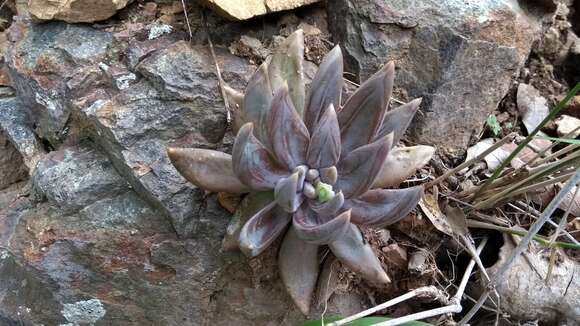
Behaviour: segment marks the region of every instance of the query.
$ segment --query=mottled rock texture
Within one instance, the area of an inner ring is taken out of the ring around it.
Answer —
[[[479,134],[489,113],[494,110],[509,88],[513,76],[525,62],[538,27],[534,17],[526,14],[516,1],[509,0],[461,1],[450,0],[434,1],[337,0],[328,2],[329,26],[335,38],[343,47],[348,68],[363,80],[388,60],[394,60],[398,68],[395,85],[401,89],[400,96],[412,98],[423,97],[422,108],[409,131],[415,142],[425,144],[432,144],[447,149],[464,149],[472,137]]]
[[[125,7],[132,0],[30,0],[28,3],[28,11],[34,18],[42,21],[59,20],[71,23],[90,22],[94,22],[104,20],[111,17],[119,10]]]
[[[23,160],[21,155],[0,131],[0,189],[6,188],[10,185],[26,178],[28,174],[23,164]]]
[[[212,58],[208,47],[181,41],[173,33],[154,39],[120,36],[85,25],[71,25],[55,22],[39,25],[20,19],[8,32],[11,44],[6,56],[17,97],[0,99],[0,128],[31,168],[28,186],[12,185],[0,193],[0,322],[54,325],[78,324],[115,325],[294,325],[305,318],[293,306],[278,277],[275,263],[276,249],[250,262],[240,253],[226,253],[221,250],[221,243],[231,214],[219,205],[215,194],[208,195],[188,184],[169,163],[165,150],[167,145],[229,149],[232,139],[226,132],[226,117]],[[216,55],[226,82],[242,90],[255,67],[216,46]],[[348,305],[342,296],[330,299],[330,312],[337,314],[353,313],[360,309],[361,297],[352,296],[358,305]],[[321,313],[322,305],[313,315]]]

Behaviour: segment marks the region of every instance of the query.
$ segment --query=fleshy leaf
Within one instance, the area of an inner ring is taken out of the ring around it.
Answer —
[[[358,197],[345,201],[344,209],[351,209],[351,222],[359,225],[370,226],[380,228],[397,222],[408,215],[414,209],[421,198],[423,193],[422,186],[402,189],[376,189],[370,190]]]
[[[324,168],[333,166],[337,163],[340,156],[341,148],[340,130],[334,106],[331,102],[326,108],[322,114],[313,131],[307,153],[307,162],[311,168]]]
[[[228,154],[221,152],[212,150],[187,148],[174,148],[170,147],[166,150],[172,163],[180,173],[190,182],[196,186],[205,190],[213,192],[245,193],[251,190],[240,181],[233,171],[232,162],[232,157]]]
[[[249,257],[255,257],[264,251],[286,228],[291,219],[289,214],[283,211],[276,206],[276,203],[273,202],[264,207],[245,223],[240,232],[239,239],[239,245],[242,252]]]
[[[289,96],[287,85],[285,85],[278,89],[273,99],[267,122],[269,138],[273,152],[279,163],[284,166],[289,170],[293,169],[297,166],[305,163],[310,136],[308,131],[301,118],[296,111]]]
[[[365,241],[361,232],[354,224],[349,223],[349,227],[342,237],[328,244],[330,249],[337,258],[354,272],[360,275],[369,281],[381,284],[385,284],[391,281],[383,269],[380,262],[373,251],[369,244]]]
[[[394,133],[393,144],[397,144],[404,134],[416,113],[423,99],[419,98],[402,105],[386,113],[379,131],[375,137],[377,139],[392,132]]]
[[[340,102],[343,83],[343,59],[340,47],[337,45],[325,56],[310,86],[310,93],[307,104],[305,109],[304,118],[305,123],[309,131],[313,132],[325,109],[331,104],[336,108],[340,108],[341,100]]]
[[[235,174],[239,179],[243,183],[254,190],[260,191],[274,189],[278,180],[286,177],[289,173],[279,166],[270,153],[257,138],[253,136],[253,127],[252,123],[246,123],[239,131],[233,147],[233,169]]]
[[[378,175],[373,184],[373,188],[382,188],[398,186],[402,182],[416,173],[416,171],[426,165],[434,154],[435,148],[430,146],[420,145],[419,146],[405,147],[396,147],[390,151]]]
[[[371,144],[360,147],[341,160],[337,166],[339,178],[337,184],[337,188],[343,191],[346,198],[356,197],[364,193],[371,188],[391,148],[393,134],[389,134]]]
[[[302,117],[304,109],[305,95],[305,90],[303,72],[304,48],[304,38],[302,30],[297,30],[288,37],[276,50],[272,56],[268,68],[268,72],[270,79],[270,83],[271,87],[274,91],[287,84],[290,93],[290,97],[299,116]]]
[[[243,120],[246,122],[252,122],[256,128],[255,135],[265,146],[269,148],[269,141],[267,131],[267,126],[266,122],[271,103],[273,96],[273,91],[270,83],[270,79],[268,73],[268,60],[266,60],[251,77],[245,91],[243,103]]]
[[[313,200],[309,202],[311,209],[318,214],[323,217],[334,216],[342,207],[345,201],[344,195],[339,191],[332,199],[328,201],[323,203]]]
[[[303,240],[315,244],[327,244],[341,237],[347,229],[350,222],[350,211],[346,211],[335,217],[328,218],[320,216],[313,211],[306,205],[303,204],[294,214],[293,221],[293,225],[298,235]]]
[[[330,166],[332,167],[324,168],[320,168],[320,177],[321,181],[328,184],[333,185],[337,182],[338,176],[338,172],[336,166]]]
[[[298,193],[298,184],[301,177],[300,172],[296,172],[286,178],[279,180],[275,188],[275,198],[278,205],[287,212],[291,213],[295,212],[302,203],[304,199],[303,195],[300,193]]]
[[[341,130],[342,150],[341,156],[344,157],[357,148],[370,143],[374,139],[380,128],[386,112],[392,92],[394,77],[394,66],[393,62],[389,62],[380,70],[363,83],[358,89],[347,101],[342,109],[338,113],[338,118]]]
[[[303,314],[308,315],[319,272],[318,251],[318,245],[308,243],[300,239],[292,226],[288,230],[281,245],[278,258],[278,264],[280,275],[288,293]]]
[[[232,128],[234,135],[238,132],[242,125],[245,123],[243,115],[243,109],[244,95],[236,90],[225,84],[223,87],[225,95],[227,99],[228,105],[228,109],[232,117]]]
[[[274,201],[273,192],[270,191],[266,192],[253,192],[248,194],[241,202],[231,219],[227,227],[225,236],[222,242],[223,249],[227,251],[238,250],[239,248],[239,235],[242,228],[250,218],[263,208]]]

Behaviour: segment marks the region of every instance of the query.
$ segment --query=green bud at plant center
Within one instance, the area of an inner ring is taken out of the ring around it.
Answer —
[[[316,185],[316,192],[318,199],[319,202],[323,203],[328,201],[335,197],[335,193],[331,185],[322,182],[318,182]]]

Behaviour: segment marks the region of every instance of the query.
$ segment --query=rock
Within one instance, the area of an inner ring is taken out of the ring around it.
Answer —
[[[13,146],[4,135],[0,131],[0,189],[4,189],[10,185],[26,178],[28,174],[22,161],[22,157],[18,151]]]
[[[577,138],[580,134],[580,119],[570,116],[566,115],[562,115],[555,121],[557,128],[557,132],[560,137],[564,137],[574,139],[572,138]]]
[[[14,22],[9,31],[9,39],[11,43],[6,54],[7,63],[14,88],[23,104],[30,107],[33,122],[36,126],[36,131],[39,136],[46,139],[55,146],[64,140],[67,134],[66,125],[69,121],[71,113],[71,100],[81,98],[94,91],[99,83],[103,83],[104,74],[98,67],[98,63],[105,58],[107,51],[113,40],[110,33],[99,31],[83,25],[71,25],[63,23],[31,24],[21,20]]]
[[[280,0],[255,0],[239,2],[240,1],[224,0],[204,0],[203,2],[219,14],[229,19],[236,20],[244,20],[274,12],[294,9],[303,6],[318,2],[321,0],[294,0],[290,1]]]
[[[550,264],[549,253],[532,241],[528,250],[522,255],[517,256],[506,272],[498,280],[496,289],[502,298],[508,298],[502,305],[502,309],[512,317],[518,320],[536,320],[540,323],[555,325],[559,323],[575,325],[580,318],[580,309],[577,304],[580,299],[580,279],[574,276],[574,271],[577,267],[577,262],[559,250],[557,251],[558,259],[556,264],[554,264],[550,279],[546,282],[546,277]],[[500,270],[512,253],[521,238],[504,235],[504,244],[499,253],[499,260],[487,270],[491,277]]]
[[[388,265],[393,265],[400,269],[407,269],[407,253],[406,248],[399,246],[396,242],[381,249],[384,254],[385,259]]]
[[[89,147],[74,147],[51,152],[40,161],[32,177],[32,181],[36,190],[46,196],[51,203],[55,204],[65,211],[81,209],[105,197],[118,195],[129,190],[129,186],[114,169],[106,156]]]
[[[12,97],[0,98],[0,130],[12,144],[22,157],[24,164],[31,174],[34,170],[37,163],[44,153],[42,146],[36,137],[32,129],[30,116],[27,108],[16,98]]]
[[[41,21],[58,20],[64,21],[70,23],[84,23],[100,21],[107,19],[114,15],[119,10],[125,7],[132,0],[42,0],[30,0],[28,3],[28,10],[31,16],[36,19]]]
[[[453,1],[419,1],[340,0],[328,2],[329,27],[336,41],[343,47],[347,69],[364,81],[379,67],[390,60],[394,60],[397,67],[395,87],[405,91],[409,98],[423,97],[421,109],[409,131],[412,139],[416,143],[436,145],[450,150],[465,149],[472,137],[479,134],[488,115],[495,109],[510,87],[512,77],[525,62],[539,25],[535,17],[525,15],[517,3],[491,0],[463,2]]]
[[[85,122],[91,135],[109,156],[116,168],[131,184],[136,191],[167,215],[180,235],[187,235],[194,231],[195,214],[203,204],[204,192],[194,188],[176,171],[166,155],[166,146],[171,145],[185,147],[216,147],[223,137],[226,129],[225,112],[218,87],[212,59],[208,48],[193,47],[186,42],[178,42],[152,54],[137,64],[137,69],[146,79],[130,86],[121,93],[108,100],[97,100],[89,106],[82,108],[82,118]],[[241,89],[254,68],[241,59],[219,50],[217,54],[224,77],[229,84]]]
[[[548,115],[549,110],[546,99],[540,95],[540,92],[533,86],[522,83],[519,83],[517,91],[517,104],[519,112],[522,117],[523,122],[529,135]]]

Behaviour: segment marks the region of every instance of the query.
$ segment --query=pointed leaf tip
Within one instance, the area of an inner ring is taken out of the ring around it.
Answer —
[[[389,133],[394,133],[393,144],[397,144],[402,137],[409,126],[419,107],[423,99],[418,98],[400,106],[386,113],[379,130],[375,138],[377,139]]]
[[[268,69],[270,80],[271,90],[277,90],[285,84],[289,87],[290,97],[298,115],[302,117],[304,109],[305,95],[305,91],[303,71],[304,49],[304,38],[302,30],[298,30],[293,33],[276,49],[271,57]]]
[[[267,127],[272,150],[278,162],[289,170],[293,169],[297,166],[305,163],[310,136],[308,131],[301,118],[296,111],[289,96],[287,84],[277,90],[272,102],[271,108],[268,116]]]
[[[300,239],[291,225],[285,236],[280,249],[278,259],[278,265],[281,278],[288,293],[296,305],[304,315],[308,315],[312,299],[319,273],[318,252],[318,245],[308,243]]]
[[[337,163],[340,156],[341,148],[340,128],[338,122],[337,116],[333,104],[329,103],[319,120],[315,125],[310,141],[307,153],[307,161],[310,167],[315,168],[325,168],[333,166]]]
[[[343,82],[343,59],[340,47],[337,45],[325,56],[310,86],[310,92],[307,105],[305,109],[304,117],[305,123],[309,130],[313,132],[325,109],[331,104],[336,108],[340,108],[341,102],[341,97]]]
[[[167,150],[168,157],[178,172],[194,185],[205,190],[213,192],[245,193],[251,191],[248,187],[242,183],[234,173],[232,163],[232,157],[228,154],[217,151],[204,149],[182,148],[169,147]]]
[[[328,245],[336,257],[353,271],[369,281],[380,284],[390,283],[390,279],[382,268],[381,264],[369,244],[365,242],[362,233],[354,224],[350,224],[343,236]]]
[[[423,145],[417,145],[419,146],[401,147],[397,147],[390,151],[378,175],[373,184],[372,188],[384,188],[397,186],[402,182],[413,175],[430,161],[435,151],[434,147]]]
[[[363,83],[351,97],[346,102],[343,108],[338,113],[338,118],[341,129],[342,151],[341,156],[345,156],[355,149],[362,146],[370,143],[378,133],[385,115],[391,97],[394,80],[394,62],[389,62],[380,70]]]

